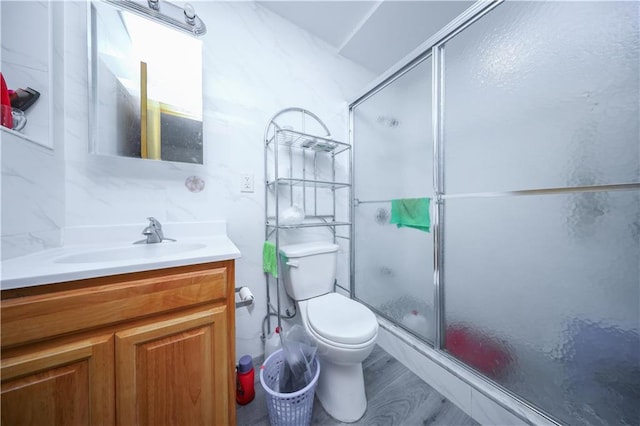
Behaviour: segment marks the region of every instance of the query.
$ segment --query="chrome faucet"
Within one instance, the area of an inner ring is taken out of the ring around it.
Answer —
[[[169,238],[164,237],[161,223],[156,219],[152,217],[148,217],[149,225],[142,230],[142,235],[146,236],[146,239],[140,240],[133,243],[138,244],[144,243],[149,244],[160,243],[165,240],[174,241],[177,240]]]

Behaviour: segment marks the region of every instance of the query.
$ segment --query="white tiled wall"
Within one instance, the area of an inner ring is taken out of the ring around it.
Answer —
[[[32,87],[41,93],[40,98],[26,113],[27,125],[21,132],[26,138],[0,130],[2,170],[1,189],[2,218],[1,227],[2,243],[1,258],[6,259],[60,245],[61,229],[64,225],[64,173],[62,132],[64,124],[60,113],[52,123],[49,114],[50,105],[59,112],[63,106],[62,58],[60,49],[53,49],[49,58],[49,37],[56,43],[61,43],[62,19],[62,3],[4,1],[0,4],[2,40],[2,72],[10,89]],[[49,87],[50,71],[53,76],[53,87]],[[15,16],[30,16],[28,20],[19,20]],[[49,29],[49,13],[54,24]]]
[[[63,183],[61,162],[56,159],[53,153],[31,143],[15,135],[3,132],[0,136],[2,147],[2,258],[5,259],[60,245],[60,230],[63,221],[64,203],[62,187]],[[39,170],[38,174],[33,172]]]

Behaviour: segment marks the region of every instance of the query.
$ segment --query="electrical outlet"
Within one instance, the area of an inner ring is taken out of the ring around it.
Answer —
[[[241,192],[245,192],[252,193],[254,192],[254,175],[252,174],[243,174],[241,177]]]

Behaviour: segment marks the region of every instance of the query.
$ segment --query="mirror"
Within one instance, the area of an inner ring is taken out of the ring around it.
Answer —
[[[202,42],[193,36],[136,13],[102,2],[90,2],[90,58],[91,128],[93,152],[100,154],[199,164],[203,164],[202,81]]]

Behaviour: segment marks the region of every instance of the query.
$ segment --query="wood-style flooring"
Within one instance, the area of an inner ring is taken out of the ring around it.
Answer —
[[[376,345],[371,355],[363,362],[365,386],[368,400],[367,413],[355,425],[405,426],[434,425],[453,425],[458,426],[479,424],[423,381],[407,368]],[[239,426],[269,425],[269,421],[264,391],[259,380],[259,366],[256,364],[256,397],[249,405],[237,406],[237,422]],[[330,417],[316,398],[314,403],[312,425],[340,425],[345,424]]]

